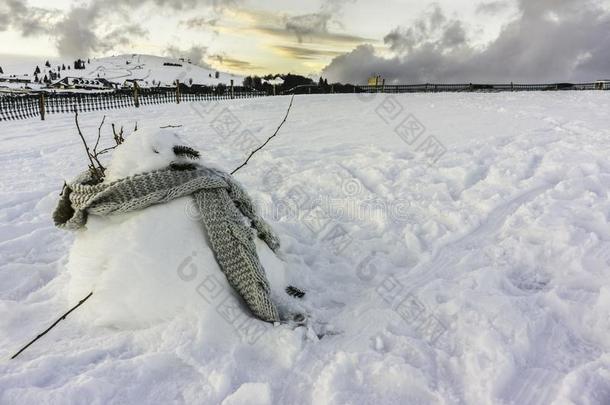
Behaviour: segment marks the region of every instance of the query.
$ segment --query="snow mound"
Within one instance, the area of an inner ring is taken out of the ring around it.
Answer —
[[[92,290],[91,302],[83,312],[96,324],[125,328],[140,327],[176,316],[181,311],[196,312],[200,318],[218,318],[215,307],[206,301],[206,294],[215,296],[222,291],[237,306],[241,316],[251,316],[227,282],[209,246],[206,234],[189,196],[138,211],[106,217],[90,215],[85,230],[79,232],[71,249],[67,268],[71,277],[68,289],[70,299],[76,302]],[[171,163],[187,159],[175,155],[172,148],[177,145],[187,146],[176,131],[167,129],[149,132],[140,130],[129,136],[114,152],[105,182],[109,182],[137,174],[165,168]],[[281,297],[286,284],[284,263],[258,238],[256,243],[261,261],[267,273],[275,296]],[[186,282],[200,276],[202,284],[198,289],[186,288]],[[218,319],[206,319],[208,326],[219,324]]]

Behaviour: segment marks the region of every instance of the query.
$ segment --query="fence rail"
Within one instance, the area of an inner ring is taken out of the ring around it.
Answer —
[[[181,85],[173,88],[143,88],[123,89],[106,92],[50,92],[28,93],[0,93],[0,121],[24,119],[38,117],[44,120],[47,114],[69,113],[74,111],[83,112],[170,103],[257,97],[275,94],[275,90],[271,93],[244,87],[189,87]],[[517,84],[513,83],[505,84],[408,84],[371,86],[367,85],[332,85],[323,87],[315,85],[300,85],[284,92],[284,94],[348,93],[378,93],[458,92],[541,91],[578,90],[609,90],[610,86],[593,83]]]
[[[222,89],[214,88],[192,90],[181,88],[128,89],[109,92],[86,93],[59,92],[51,93],[47,92],[33,93],[9,93],[0,96],[0,121],[14,120],[38,117],[44,120],[47,114],[70,113],[75,111],[84,112],[169,103],[258,97],[267,95],[266,93],[247,88],[239,87]]]

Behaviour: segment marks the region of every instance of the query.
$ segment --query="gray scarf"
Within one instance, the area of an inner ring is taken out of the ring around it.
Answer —
[[[89,172],[83,173],[73,181],[65,185],[58,204],[53,214],[54,225],[63,229],[75,230],[85,228],[88,214],[104,216],[119,214],[142,209],[157,204],[161,204],[186,195],[192,195],[208,235],[210,244],[218,263],[229,283],[244,300],[254,315],[267,322],[280,321],[277,309],[270,297],[269,283],[257,255],[252,227],[258,235],[274,252],[279,249],[279,240],[269,225],[257,214],[252,202],[242,187],[227,173],[197,165],[185,165],[136,175],[108,183],[94,183]],[[250,220],[250,227],[245,223],[244,217]]]

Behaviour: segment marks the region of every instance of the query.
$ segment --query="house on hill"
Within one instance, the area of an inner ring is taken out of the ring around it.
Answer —
[[[103,90],[114,89],[114,84],[105,79],[101,78],[89,78],[69,77],[65,77],[51,83],[48,87],[52,88],[61,89],[71,89],[94,90]]]

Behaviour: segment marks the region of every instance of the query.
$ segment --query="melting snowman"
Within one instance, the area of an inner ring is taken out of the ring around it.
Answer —
[[[223,316],[221,305],[231,302],[231,316],[252,316],[244,302],[227,281],[210,246],[209,236],[203,224],[193,214],[193,197],[186,195],[164,203],[125,213],[104,216],[88,215],[85,230],[78,232],[69,255],[67,267],[69,273],[68,294],[71,301],[77,302],[93,290],[84,312],[95,324],[123,328],[142,327],[189,312],[203,318]],[[115,150],[104,179],[104,183],[167,168],[192,165],[198,153],[187,146],[173,130],[162,130],[154,132],[136,132]],[[270,295],[277,308],[281,319],[302,320],[295,297],[302,293],[290,287],[292,279],[284,263],[264,241],[255,237],[256,250],[270,287]]]

